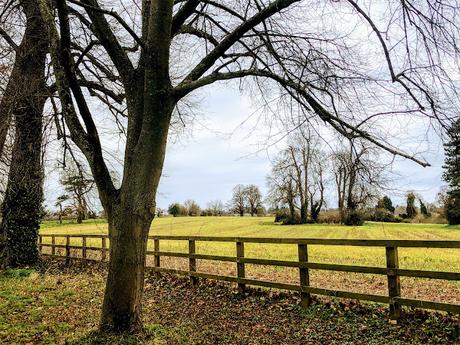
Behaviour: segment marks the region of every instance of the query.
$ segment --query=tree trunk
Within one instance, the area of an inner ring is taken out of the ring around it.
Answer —
[[[152,218],[147,218],[132,214],[123,209],[117,209],[109,218],[110,246],[110,258],[108,268],[108,273],[101,320],[101,330],[113,332],[135,332],[142,329],[142,302],[145,264],[148,234]]]
[[[47,98],[47,90],[45,82],[45,69],[46,55],[48,51],[48,37],[36,2],[31,0],[20,3],[27,18],[26,28],[23,39],[16,54],[15,65],[9,83],[15,84],[17,92],[14,96],[14,103],[11,108],[12,115],[15,120],[15,138],[5,198],[2,207],[3,218],[0,230],[1,237],[0,244],[0,266],[6,267],[29,266],[39,264],[39,255],[37,243],[43,194],[42,186],[43,178],[41,150],[42,140],[43,108]]]
[[[302,200],[303,196],[301,196],[300,213],[300,223],[302,224],[306,224],[308,221],[308,213],[306,207],[308,207],[304,201]]]
[[[62,215],[63,211],[62,209],[62,205],[59,205],[60,209],[59,214],[59,224],[62,224]]]

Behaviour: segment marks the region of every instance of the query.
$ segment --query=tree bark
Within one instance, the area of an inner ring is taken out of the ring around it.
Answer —
[[[15,63],[9,83],[16,91],[12,94],[8,94],[6,100],[12,116],[15,121],[15,138],[5,198],[2,207],[3,220],[0,229],[1,238],[0,243],[0,266],[6,267],[29,266],[39,264],[39,255],[37,243],[43,194],[42,185],[43,180],[42,161],[42,130],[44,105],[48,96],[45,81],[45,71],[46,55],[48,51],[48,36],[38,8],[38,4],[33,0],[28,0],[21,3],[21,7],[27,18],[26,28],[23,39],[17,51]]]
[[[110,258],[108,268],[108,273],[101,320],[101,330],[107,332],[136,332],[142,330],[142,302],[144,278],[144,272],[148,234],[152,218],[147,218],[131,214],[127,210],[120,208],[114,210],[109,220],[110,244]]]

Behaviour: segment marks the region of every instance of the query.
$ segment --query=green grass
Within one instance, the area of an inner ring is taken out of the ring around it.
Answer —
[[[246,237],[324,238],[367,239],[410,239],[433,240],[460,240],[460,227],[440,224],[409,224],[379,223],[369,222],[360,227],[349,227],[340,225],[318,224],[283,226],[274,223],[272,217],[165,217],[155,219],[151,228],[151,234],[168,235],[227,236]],[[329,246],[311,246],[309,250],[310,261],[335,263],[384,266],[385,262],[384,248]],[[403,248],[399,250],[400,266],[404,268],[411,268],[452,271],[460,271],[460,258],[459,251],[455,249],[445,249]],[[67,223],[59,226],[56,222],[45,222],[42,226],[41,233],[72,234],[90,234],[107,232],[107,224],[100,220],[89,220],[81,224]],[[252,257],[291,260],[297,260],[297,247],[293,245],[246,244],[245,253],[247,257]],[[197,242],[197,253],[234,256],[235,247],[232,243]],[[186,241],[161,241],[161,250],[186,252],[188,247]],[[100,246],[100,239],[88,240],[88,245]],[[74,238],[72,244],[79,245],[82,241]],[[148,248],[152,248],[151,242]]]
[[[126,344],[173,345],[212,344],[299,344],[310,343],[341,344],[453,344],[455,320],[442,315],[414,313],[405,316],[397,327],[388,324],[386,307],[359,305],[353,302],[340,303],[328,300],[316,302],[307,310],[302,310],[297,304],[297,300],[293,295],[265,294],[256,291],[246,294],[237,294],[227,285],[201,282],[198,288],[190,286],[185,278],[147,276],[143,304],[145,333],[137,336],[98,334],[97,330],[104,291],[105,276],[104,271],[92,266],[67,268],[52,264],[46,272],[38,272],[31,270],[16,270],[0,271],[0,344],[95,344]]]

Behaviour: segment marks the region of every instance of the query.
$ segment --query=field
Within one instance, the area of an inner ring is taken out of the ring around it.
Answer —
[[[273,219],[268,217],[191,217],[178,218],[166,217],[155,219],[152,225],[151,234],[166,235],[188,235],[211,236],[315,238],[376,239],[416,239],[439,240],[460,240],[460,228],[437,224],[409,224],[367,223],[361,227],[349,227],[338,225],[306,225],[284,226],[273,223]],[[309,260],[313,262],[348,264],[385,267],[384,248],[361,247],[309,246]],[[311,272],[311,282],[313,286],[367,293],[386,294],[386,277],[366,274],[320,271],[316,270]],[[460,257],[458,249],[409,249],[401,248],[399,252],[400,268],[406,268],[456,272],[460,272]],[[403,296],[445,302],[460,303],[460,282],[453,282],[401,277]],[[293,245],[247,244],[245,248],[245,257],[288,260],[297,260],[297,247]],[[80,224],[69,224],[59,225],[54,222],[43,223],[41,233],[82,234],[107,233],[107,224],[101,221],[90,221]],[[248,265],[246,274],[250,278],[254,278],[291,283],[298,283],[298,273],[297,269]],[[233,243],[221,243],[197,242],[197,254],[234,255],[235,247]],[[198,271],[220,274],[235,275],[235,266],[231,263],[198,261]],[[186,241],[162,241],[160,250],[167,251],[187,252],[188,247]],[[183,269],[187,268],[187,261],[179,258],[162,258],[162,266]],[[100,246],[100,241],[87,239],[90,246]],[[80,245],[80,240],[75,238],[71,244]],[[152,242],[148,246],[152,250]]]
[[[388,324],[387,305],[326,298],[315,299],[309,309],[300,308],[298,295],[263,289],[250,289],[244,294],[237,293],[232,284],[201,280],[193,287],[186,278],[163,274],[159,277],[148,272],[145,284],[144,311],[145,333],[138,337],[101,335],[96,333],[104,289],[105,265],[76,261],[68,268],[62,260],[45,259],[44,271],[14,270],[0,271],[0,344],[150,344],[155,345],[176,344],[293,344],[457,344],[458,316],[406,309],[397,325]],[[154,221],[151,234],[177,235],[321,238],[460,240],[460,228],[442,225],[369,223],[362,227],[347,227],[335,225],[318,225],[284,226],[274,224],[272,218],[199,217],[195,218],[161,218]],[[313,270],[310,273],[312,286],[360,292],[387,294],[386,277],[373,275]],[[321,246],[309,246],[310,261],[385,266],[384,249],[373,248]],[[400,249],[401,267],[458,272],[460,268],[459,250],[435,249]],[[401,277],[403,296],[447,302],[460,303],[460,283]],[[107,233],[107,223],[90,219],[82,224],[46,222],[41,227],[41,233],[78,234]],[[246,244],[245,250],[248,257],[297,260],[297,249],[295,245]],[[294,269],[248,265],[247,276],[261,279],[285,282],[298,282],[298,270]],[[234,255],[235,247],[233,243],[197,242],[197,253]],[[219,263],[199,260],[198,271],[235,275],[235,263]],[[186,241],[161,241],[161,251],[188,251]],[[185,269],[189,263],[183,258],[162,258],[161,266]],[[87,246],[100,246],[100,239],[88,240]],[[81,239],[74,239],[71,245],[81,245]],[[73,250],[72,255],[79,255],[81,250]],[[87,253],[97,258],[99,252]]]

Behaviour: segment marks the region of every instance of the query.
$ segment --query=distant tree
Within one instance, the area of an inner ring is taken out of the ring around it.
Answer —
[[[320,149],[320,142],[318,138],[312,134],[310,128],[299,127],[297,132],[291,134],[288,143],[288,147],[280,152],[274,161],[272,167],[271,175],[267,179],[269,190],[268,200],[271,202],[271,206],[283,211],[280,217],[285,218],[286,213],[284,209],[289,209],[289,219],[283,223],[299,223],[304,224],[311,221],[317,222],[320,211],[324,204],[324,194],[325,188],[324,177],[325,165],[324,154]]]
[[[376,208],[383,209],[384,209],[392,213],[394,213],[395,212],[395,208],[392,203],[392,200],[387,196],[385,196],[378,200],[378,202]]]
[[[63,194],[58,197],[56,201],[55,206],[59,207],[58,218],[59,216],[59,224],[62,224],[62,218],[64,211],[64,203],[70,199],[70,198],[67,194]]]
[[[311,175],[312,181],[307,188],[310,199],[310,214],[312,222],[317,223],[319,218],[319,215],[323,206],[325,205],[325,181],[324,172],[326,165],[326,161],[321,157],[325,157],[318,151],[313,153],[312,163],[313,161],[312,170],[313,170]]]
[[[293,167],[289,163],[289,157],[284,150],[276,158],[272,164],[271,174],[267,176],[268,195],[267,200],[268,202],[275,211],[275,221],[283,219],[288,219],[290,224],[296,220],[296,206],[297,190],[294,178],[295,173]]]
[[[169,205],[168,209],[168,213],[174,217],[180,216],[183,208],[183,206],[178,203],[173,203]]]
[[[420,209],[420,213],[425,217],[430,217],[431,215],[431,214],[428,210],[424,202],[419,198]]]
[[[201,212],[201,209],[197,202],[196,202],[193,200],[189,199],[184,202],[184,206],[186,211],[186,215],[191,216],[199,216]]]
[[[416,198],[414,193],[413,192],[409,192],[407,195],[406,215],[408,217],[406,218],[412,219],[417,215],[417,211],[415,205],[415,200]]]
[[[246,199],[246,191],[245,187],[241,184],[237,184],[233,189],[233,193],[232,198],[230,202],[231,209],[236,213],[240,215],[240,216],[244,216],[244,214],[247,208]]]
[[[245,195],[247,202],[249,212],[252,216],[257,215],[259,209],[261,208],[262,204],[262,195],[258,186],[254,185],[249,185],[245,187]]]
[[[214,216],[221,216],[224,214],[225,210],[224,204],[223,204],[221,200],[215,200],[208,203],[207,208],[208,214]]]
[[[376,199],[381,189],[385,186],[384,167],[377,163],[373,155],[373,150],[368,146],[358,142],[350,142],[347,150],[343,150],[335,153],[332,158],[333,169],[338,198],[338,206],[343,223],[351,225],[357,225],[362,224],[360,217],[360,209],[368,205]]]
[[[451,126],[448,131],[448,140],[444,145],[445,159],[443,179],[448,183],[449,187],[447,194],[445,214],[450,225],[460,224],[460,117]]]
[[[86,171],[84,166],[77,162],[73,162],[65,167],[60,181],[68,195],[73,202],[74,211],[77,213],[77,223],[80,223],[87,218],[88,208],[88,199],[89,193],[94,189],[94,180]]]

